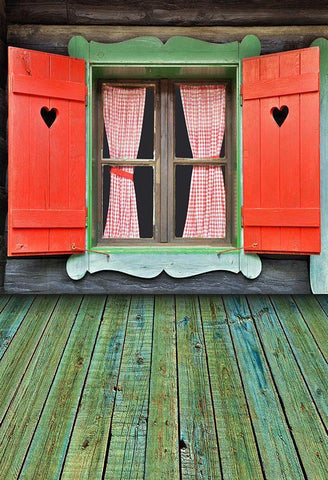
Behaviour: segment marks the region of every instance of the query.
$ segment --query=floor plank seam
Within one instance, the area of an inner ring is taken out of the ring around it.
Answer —
[[[7,414],[13,402],[21,384],[31,363],[41,341],[48,326],[54,311],[58,303],[60,297],[58,296],[55,304],[51,312],[47,321],[44,326],[38,341],[37,342],[22,373],[18,383],[16,386],[15,390],[6,410],[0,421],[0,427],[5,420]],[[23,323],[27,315],[35,300],[34,299],[24,317],[19,326],[20,327]],[[9,348],[8,347],[4,354],[0,361],[5,361],[5,355]],[[13,336],[11,342],[15,337],[19,330],[19,327]]]
[[[186,447],[185,443],[182,444],[181,431],[181,419],[180,404],[179,400],[180,396],[179,375],[178,349],[178,330],[177,326],[178,322],[177,314],[176,295],[174,295],[174,305],[175,327],[175,343],[176,365],[177,389],[177,411],[178,433],[178,444],[179,448],[178,452],[179,468],[179,478],[182,480],[182,468],[181,449]]]
[[[147,425],[145,442],[146,444],[146,450],[144,460],[144,478],[146,478],[146,473],[147,451],[148,440],[149,424],[149,417],[150,407],[151,391],[152,371],[153,357],[154,335],[154,327],[155,311],[155,307],[156,297],[154,294],[153,299],[153,316],[152,321],[153,323],[151,339],[151,346],[150,367],[149,383],[148,390],[148,412]]]
[[[201,326],[204,343],[205,355],[205,359],[207,371],[208,381],[209,379],[209,385],[211,401],[212,408],[214,420],[214,426],[216,438],[218,452],[219,466],[222,480],[224,478],[222,464],[220,448],[219,439],[217,428],[216,416],[214,399],[213,398],[213,394],[210,373],[208,355],[207,351],[206,338],[204,330],[203,318],[201,305],[200,300],[198,295],[197,298],[198,306],[199,310],[201,319]]]
[[[323,428],[327,436],[328,432],[328,427],[325,423],[319,408],[316,401],[314,397],[310,386],[308,382],[305,377],[303,370],[295,354],[292,342],[291,342],[283,324],[281,321],[273,301],[272,303],[271,296],[269,296],[270,302],[275,312],[277,318],[282,330],[284,333],[292,355],[303,379],[304,383],[318,415],[320,419]],[[318,349],[321,355],[321,351],[318,347]],[[317,345],[316,341],[315,343],[316,347]],[[308,328],[307,324],[306,325]]]
[[[106,472],[108,463],[110,448],[112,437],[112,426],[114,415],[116,404],[117,396],[119,381],[121,370],[123,354],[124,351],[127,334],[128,323],[131,307],[132,295],[128,296],[130,300],[126,315],[126,320],[124,333],[124,337],[119,365],[116,385],[114,398],[108,433],[108,440],[107,440],[105,452],[101,478],[100,480],[105,480]]]
[[[79,305],[79,307],[75,315],[75,318],[64,346],[61,357],[58,363],[50,385],[45,399],[37,421],[34,429],[30,439],[20,468],[17,476],[17,480],[19,480],[24,467],[24,465],[28,456],[31,445],[35,436],[36,431],[40,422],[41,418],[45,408],[57,374],[60,364],[70,337],[74,328],[75,323],[83,301],[83,296]]]
[[[257,451],[258,459],[260,464],[263,477],[264,480],[272,480],[267,477],[262,458],[259,445],[254,426],[249,404],[249,401],[247,397],[246,392],[244,381],[241,371],[240,365],[237,354],[236,347],[231,329],[228,312],[227,311],[225,301],[225,296],[222,296],[223,304],[225,312],[227,325],[228,325],[229,333],[233,349],[240,380],[242,387],[244,397],[249,419]]]
[[[308,479],[299,450],[296,440],[294,436],[293,432],[286,410],[285,405],[282,398],[269,361],[267,355],[265,347],[259,334],[258,329],[256,322],[256,315],[254,315],[248,301],[248,298],[246,297],[247,304],[252,316],[253,321],[258,341],[261,346],[262,351],[271,379],[273,385],[280,404],[281,409],[285,419],[297,456],[305,480]],[[287,335],[283,329],[287,341],[288,343]],[[276,311],[274,310],[278,319],[279,319]],[[271,299],[269,299],[271,303]]]
[[[24,315],[14,334],[13,335],[10,339],[10,341],[6,348],[0,355],[0,361],[2,361],[12,342],[15,337],[16,337],[19,330],[23,324],[27,315],[32,307],[32,306],[36,299],[36,297],[35,295],[30,305]],[[9,303],[9,300],[8,303],[6,305]]]
[[[3,306],[1,307],[0,312],[1,314],[4,309],[5,309],[9,302],[12,297],[12,295],[7,295],[6,301],[5,302]],[[5,295],[1,295],[2,298]]]
[[[307,320],[300,307],[294,295],[291,296],[304,322],[308,329],[308,330],[312,337],[317,347],[326,363],[327,363],[327,361],[326,357],[321,348],[309,325]],[[319,303],[320,307],[322,306]]]
[[[64,468],[67,456],[67,453],[71,442],[72,436],[76,422],[77,417],[80,407],[83,395],[91,364],[97,342],[100,329],[103,319],[104,312],[108,299],[107,295],[103,306],[101,315],[101,319],[99,322],[97,332],[95,337],[94,342],[90,356],[88,365],[81,389],[80,395],[78,399],[78,403],[74,418],[71,429],[68,441],[66,447],[66,451],[62,463],[60,471],[59,478],[60,480],[62,477]],[[77,319],[77,314],[76,317]]]
[[[323,312],[323,313],[327,318],[328,314],[328,313],[322,303],[322,297],[325,298],[327,298],[328,296],[326,295],[314,295],[314,297],[316,301],[320,307]]]

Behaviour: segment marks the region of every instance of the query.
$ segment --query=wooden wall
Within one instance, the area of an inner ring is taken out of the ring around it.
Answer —
[[[105,42],[115,42],[138,36],[155,35],[164,41],[174,35],[185,35],[213,42],[223,43],[241,39],[252,32],[261,39],[262,53],[268,53],[306,47],[316,38],[322,36],[328,39],[328,14],[327,1],[289,0],[282,1],[236,0],[139,0],[97,0],[93,1],[75,0],[6,0],[6,12],[8,25],[7,40],[9,45],[62,54],[67,54],[67,43],[73,35],[82,35],[89,40]],[[169,293],[260,293],[309,293],[308,258],[283,259],[263,258],[263,272],[257,280],[251,281],[242,276],[224,272],[215,272],[186,280],[175,280],[163,274],[153,280],[143,280],[111,272],[104,272],[87,276],[79,282],[70,281],[65,272],[65,258],[29,259],[8,259],[5,280],[5,291],[26,293],[53,292],[61,293],[76,292]],[[0,88],[0,159],[2,166],[6,157],[5,130],[6,118],[5,95],[5,76],[2,72]],[[4,1],[0,0],[0,61],[1,73],[5,62],[6,23]],[[0,180],[0,230],[3,226],[5,200],[1,200],[1,193],[5,183],[5,169],[1,168]]]
[[[7,143],[6,139],[7,135],[7,95],[6,91],[7,79],[7,47],[6,42],[7,30],[5,8],[5,0],[0,0],[0,287],[3,283],[6,254],[5,236],[5,225],[7,213],[7,188],[6,184],[7,172]]]
[[[8,23],[33,24],[82,25],[133,25],[144,26],[148,25],[195,26],[236,26],[305,25],[323,25],[328,23],[328,15],[327,2],[323,0],[269,0],[126,0],[55,0],[7,0],[7,11]]]
[[[74,25],[34,25],[8,24],[8,44],[52,53],[67,54],[67,43],[73,35],[82,35],[88,40],[103,42],[117,42],[138,36],[153,35],[164,41],[173,36],[178,35],[187,36],[217,43],[223,43],[242,40],[247,34],[255,34],[261,41],[263,54],[308,47],[314,39],[322,36],[328,38],[328,25],[286,26],[251,27],[245,26],[232,27],[222,26],[199,27],[167,26],[156,27],[152,26],[116,26]]]

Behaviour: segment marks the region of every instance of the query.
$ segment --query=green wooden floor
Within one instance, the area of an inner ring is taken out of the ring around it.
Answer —
[[[300,296],[237,296],[1,296],[0,301],[0,418],[0,480],[24,479],[29,480],[81,479],[98,480],[132,479],[167,480],[183,479],[242,480],[275,480],[328,479],[327,439],[328,325],[328,297]]]

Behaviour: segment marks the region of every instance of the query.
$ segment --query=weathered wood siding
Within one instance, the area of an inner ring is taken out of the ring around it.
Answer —
[[[152,26],[122,26],[68,25],[25,25],[13,24],[8,26],[8,45],[67,55],[67,46],[70,39],[76,35],[81,35],[89,41],[108,42],[118,42],[140,36],[155,36],[164,41],[173,36],[187,36],[215,43],[225,43],[233,41],[241,41],[247,34],[254,34],[261,40],[262,54],[271,53],[309,47],[312,41],[319,37],[328,37],[328,25],[288,26],[253,27],[243,26],[237,27],[215,26],[198,27],[170,26],[164,26],[160,28]]]
[[[65,264],[66,258],[11,258],[7,260],[5,283],[5,291],[12,293],[129,293],[143,294],[147,293],[166,294],[173,292],[177,294],[196,294],[200,293],[239,294],[277,293],[285,294],[298,293],[303,294],[310,293],[308,262],[303,259],[281,259],[263,258],[263,267],[260,276],[254,280],[249,280],[242,275],[223,271],[208,273],[184,279],[175,279],[164,273],[153,279],[142,279],[120,273],[107,271],[86,275],[83,279],[76,281],[70,280],[66,273]]]
[[[8,45],[67,55],[67,43],[72,36],[82,35],[88,40],[104,42],[116,42],[143,35],[155,35],[164,41],[174,35],[184,35],[212,42],[223,43],[241,39],[248,34],[256,34],[261,41],[263,54],[308,47],[316,37],[328,37],[328,12],[326,1],[299,1],[287,0],[283,3],[277,0],[260,2],[254,1],[201,0],[188,4],[183,0],[143,0],[111,1],[99,0],[92,2],[73,0],[46,1],[38,0],[9,0],[5,3],[8,26]],[[204,292],[227,293],[274,293],[309,292],[308,258],[298,259],[263,259],[263,272],[257,280],[247,280],[240,274],[236,275],[228,272],[217,272],[180,280],[173,279],[165,274],[151,280],[139,279],[118,273],[106,272],[86,276],[82,281],[74,282],[67,277],[65,269],[66,257],[41,259],[11,259],[7,262],[5,284],[5,290],[12,292],[124,292],[193,293]],[[0,66],[5,64],[6,18],[4,12],[4,1],[0,1]],[[2,74],[0,86],[0,126],[6,125],[5,88],[5,74]],[[5,162],[6,154],[5,129],[0,129],[0,158]],[[0,181],[0,196],[5,183],[6,169],[1,168]],[[0,226],[4,224],[5,213],[4,200],[1,205]]]
[[[9,23],[58,24],[66,24],[77,25],[81,24],[98,25],[182,25],[189,26],[198,25],[202,26],[219,25],[233,26],[242,25],[315,25],[328,23],[328,17],[327,2],[323,0],[314,0],[310,2],[306,0],[286,0],[282,2],[278,0],[263,1],[253,0],[200,0],[196,2],[187,2],[183,0],[110,0],[96,0],[92,1],[78,0],[7,0],[7,14]]]
[[[6,185],[7,171],[7,145],[6,141],[7,117],[7,97],[6,93],[7,75],[7,48],[6,41],[7,31],[5,9],[5,0],[0,0],[0,287],[3,283],[6,251],[5,244],[5,227],[7,212],[7,189]]]

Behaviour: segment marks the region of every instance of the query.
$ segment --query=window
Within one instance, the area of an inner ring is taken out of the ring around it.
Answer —
[[[98,206],[94,226],[98,245],[161,244],[167,245],[194,244],[231,245],[232,239],[236,237],[236,177],[236,164],[233,142],[234,125],[232,111],[231,81],[223,80],[193,80],[123,81],[99,81],[93,115],[97,118],[97,128],[98,145],[93,175],[97,178],[97,188],[93,195],[93,201]]]
[[[258,57],[261,43],[253,36],[247,36],[241,43],[213,44],[183,37],[174,37],[164,44],[156,38],[138,38],[116,44],[97,44],[76,36],[70,41],[69,50],[73,58],[14,48],[9,49],[9,80],[8,253],[13,256],[78,253],[91,250],[91,254],[71,261],[79,272],[73,278],[81,278],[82,270],[113,269],[142,276],[147,269],[150,276],[169,269],[173,276],[191,275],[219,269],[244,272],[251,279],[260,272],[258,258],[244,253],[283,253],[314,254],[320,252],[320,206],[319,175],[320,166],[319,133],[319,47]],[[120,84],[124,91],[143,89],[145,93],[141,130],[138,150],[128,158],[103,145],[101,88]],[[190,174],[201,167],[220,171],[226,203],[225,232],[213,236],[206,234],[185,235],[193,181]],[[183,97],[202,85],[225,87],[226,95],[225,136],[214,153],[196,153],[188,126],[189,119],[193,117]],[[104,236],[111,192],[110,179],[116,175],[113,170],[133,169],[134,183],[142,185],[136,198],[136,209],[142,212],[138,219],[139,238],[117,238],[113,235]],[[135,253],[149,253],[149,245],[153,245],[153,261],[146,255],[141,259],[142,267],[132,258]],[[288,108],[284,123],[277,122],[273,113]],[[237,255],[216,255],[228,250],[226,244],[239,250]],[[108,252],[123,254],[108,263]],[[86,83],[88,88],[87,116],[85,116]],[[144,122],[145,112],[154,123]],[[187,258],[179,253],[196,254]],[[322,84],[327,79],[323,69]],[[243,226],[240,220],[243,206]],[[140,141],[144,134],[149,139]]]

